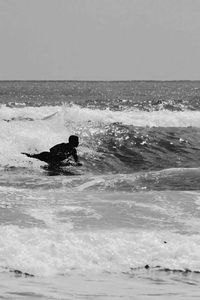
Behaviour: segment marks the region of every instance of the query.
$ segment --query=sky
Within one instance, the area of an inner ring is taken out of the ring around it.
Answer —
[[[200,80],[200,0],[0,0],[0,80]]]

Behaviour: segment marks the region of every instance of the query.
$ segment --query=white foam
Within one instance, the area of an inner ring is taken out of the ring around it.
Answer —
[[[25,119],[42,120],[40,119],[54,121],[59,119],[66,122],[73,122],[77,123],[90,122],[110,123],[119,122],[128,125],[140,126],[145,127],[147,126],[152,127],[152,126],[159,127],[187,127],[189,126],[200,127],[200,111],[193,111],[189,110],[179,111],[162,110],[156,111],[143,111],[136,109],[128,109],[121,111],[113,111],[109,109],[99,110],[101,109],[84,108],[80,106],[76,105],[66,106],[68,105],[58,106],[30,107],[16,108],[12,108],[2,105],[0,108],[0,120],[27,120]]]
[[[59,106],[55,106],[35,107],[27,107],[29,106],[23,107],[8,107],[5,105],[1,105],[0,108],[0,120],[8,120],[6,121],[13,120],[29,120],[27,119],[38,120],[45,118],[44,119],[49,117],[60,111],[62,108]]]
[[[183,111],[171,111],[167,110],[153,111],[141,111],[136,109],[132,109],[120,111],[113,111],[109,109],[102,110],[98,109],[81,108],[79,105],[74,105],[69,108],[64,108],[65,120],[72,120],[75,122],[84,122],[88,121],[104,123],[112,123],[119,122],[126,125],[129,125],[145,127],[147,126],[152,127],[187,127],[189,126],[200,127],[200,112],[187,110]]]
[[[64,274],[73,272],[84,273],[85,271],[94,272],[130,272],[131,268],[143,267],[147,264],[153,267],[159,265],[166,268],[175,269],[188,269],[200,271],[200,239],[199,235],[195,235],[189,236],[166,232],[150,232],[146,231],[134,232],[118,230],[119,231],[108,231],[84,232],[64,230],[62,227],[45,229],[37,228],[20,228],[16,226],[2,226],[0,229],[0,266],[17,269],[37,275],[44,276],[51,276],[57,274]]]

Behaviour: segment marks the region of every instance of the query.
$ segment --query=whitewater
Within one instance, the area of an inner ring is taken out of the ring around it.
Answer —
[[[200,82],[64,82],[0,82],[0,279],[0,294],[3,299],[141,299],[191,299],[199,296],[200,272],[200,194],[199,190],[200,182]],[[79,135],[80,143],[77,151],[83,166],[79,167],[72,165],[53,170],[44,162],[24,156],[21,152],[36,153],[49,150],[55,144],[66,142],[71,134]]]

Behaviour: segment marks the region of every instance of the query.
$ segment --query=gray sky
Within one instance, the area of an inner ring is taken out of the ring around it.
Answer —
[[[200,0],[0,0],[0,80],[116,80],[182,80],[186,79],[195,80],[200,79]]]

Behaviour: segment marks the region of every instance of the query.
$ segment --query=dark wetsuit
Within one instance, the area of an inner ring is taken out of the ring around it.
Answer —
[[[74,158],[75,162],[78,162],[78,158],[76,149],[69,144],[71,143],[62,143],[56,145],[51,148],[50,147],[50,152],[47,151],[39,153],[40,154],[34,154],[22,153],[29,157],[38,159],[52,165],[57,165],[61,163],[64,160],[71,156]]]

